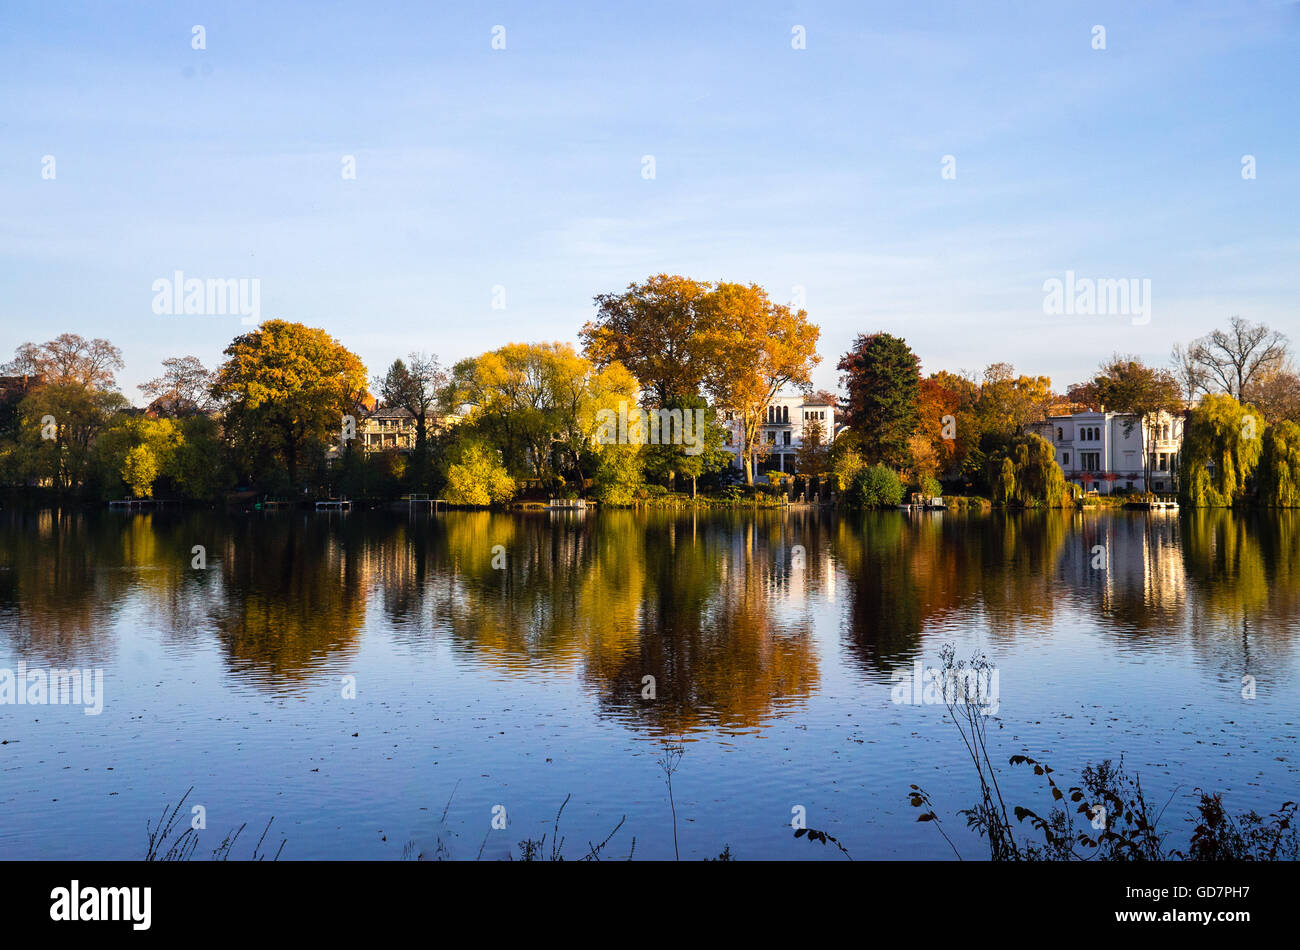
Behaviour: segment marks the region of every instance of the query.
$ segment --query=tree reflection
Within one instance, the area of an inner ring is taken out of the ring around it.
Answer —
[[[382,637],[416,655],[446,643],[465,669],[476,665],[510,676],[571,677],[595,696],[599,713],[660,736],[707,728],[752,730],[814,693],[822,674],[815,630],[839,627],[845,654],[873,679],[918,657],[927,639],[975,631],[994,640],[1038,636],[1059,625],[1132,644],[1187,637],[1198,652],[1227,671],[1261,670],[1288,650],[1300,607],[1300,516],[1287,511],[1248,516],[1228,510],[1200,510],[1174,515],[1059,512],[835,515],[821,511],[611,510],[572,515],[459,512],[420,517],[393,513],[228,515],[200,510],[140,514],[15,511],[0,516],[0,634],[15,657],[50,666],[109,662],[128,636],[155,635],[173,652],[219,644],[224,664],[239,681],[273,692],[346,668],[366,636]],[[196,544],[205,550],[206,570],[191,565]]]

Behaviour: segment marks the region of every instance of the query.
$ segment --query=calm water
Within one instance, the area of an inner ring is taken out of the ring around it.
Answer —
[[[288,858],[400,858],[407,843],[427,856],[503,858],[521,839],[549,833],[557,807],[571,793],[560,828],[573,858],[627,816],[610,852],[662,859],[674,854],[669,803],[657,760],[666,737],[685,736],[687,750],[674,781],[682,858],[714,856],[727,844],[739,858],[835,859],[839,852],[791,837],[791,807],[805,806],[809,824],[838,836],[856,857],[951,858],[951,850],[906,802],[909,783],[925,785],[946,817],[976,797],[964,750],[942,707],[891,703],[891,671],[935,662],[944,643],[986,653],[999,669],[1000,708],[991,735],[998,759],[1022,752],[1044,759],[1073,781],[1083,763],[1122,755],[1154,800],[1176,795],[1164,821],[1182,839],[1196,786],[1223,791],[1234,809],[1272,810],[1300,790],[1300,520],[1293,516],[1086,514],[639,514],[612,511],[595,515],[214,514],[0,513],[0,668],[102,668],[105,706],[97,717],[74,705],[0,705],[0,858],[136,858],[145,854],[147,822],[191,786],[208,815],[198,854],[205,857],[231,827],[277,817],[268,841]],[[1030,775],[1011,775],[1012,799],[1045,808],[1048,800]],[[954,815],[946,824],[968,858],[982,854]],[[490,829],[495,805],[505,805],[509,828]],[[207,569],[191,569],[192,546],[206,547]],[[643,676],[655,676],[656,699],[642,699]],[[1256,677],[1256,698],[1242,698],[1244,674]],[[355,677],[356,698],[343,697],[346,676]],[[1091,567],[1098,544],[1107,563]]]

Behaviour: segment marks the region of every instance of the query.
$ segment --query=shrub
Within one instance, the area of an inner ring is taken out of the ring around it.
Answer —
[[[896,506],[902,501],[904,490],[902,483],[897,473],[882,464],[878,464],[859,469],[855,474],[849,494],[851,504],[860,508],[875,508]]]

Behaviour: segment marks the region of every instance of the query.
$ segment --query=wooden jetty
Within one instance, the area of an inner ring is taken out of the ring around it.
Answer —
[[[1180,507],[1174,496],[1156,497],[1148,499],[1126,501],[1124,505],[1124,509],[1177,511]]]

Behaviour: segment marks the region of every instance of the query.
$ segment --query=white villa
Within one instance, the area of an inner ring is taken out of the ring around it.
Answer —
[[[759,438],[767,450],[767,454],[756,459],[756,480],[760,473],[772,470],[796,474],[796,454],[803,444],[804,435],[816,426],[820,427],[822,444],[830,444],[835,434],[835,407],[833,403],[798,394],[786,395],[778,394],[772,401],[767,410],[766,419],[759,432]],[[743,442],[743,425],[732,413],[726,412],[721,420],[728,431],[723,448],[735,455],[733,467],[744,468],[738,449]]]
[[[1184,421],[1182,416],[1163,413],[1152,422],[1140,426],[1132,415],[1106,411],[1100,410],[1048,416],[1046,421],[1032,428],[1054,446],[1057,461],[1068,481],[1078,484],[1085,490],[1107,495],[1119,491],[1171,493],[1177,490],[1176,478],[1182,443]],[[1150,487],[1145,482],[1148,456],[1150,460]]]

